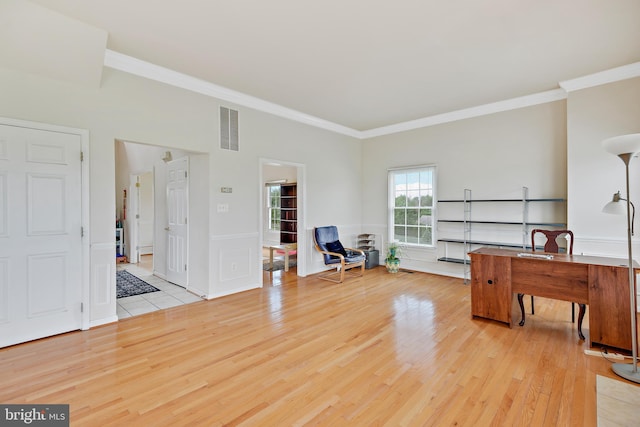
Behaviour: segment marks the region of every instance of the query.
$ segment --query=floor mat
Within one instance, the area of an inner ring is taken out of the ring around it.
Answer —
[[[121,298],[159,291],[160,290],[125,270],[121,270],[116,273],[117,298]]]

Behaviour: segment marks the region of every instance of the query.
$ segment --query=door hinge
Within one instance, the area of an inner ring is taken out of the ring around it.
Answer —
[[[84,156],[82,150],[80,153],[80,160],[81,162],[84,161]]]
[[[84,237],[84,227],[81,226],[81,237]]]
[[[82,314],[84,311],[84,303],[81,302],[81,305],[80,310]]]
[[[184,177],[187,178],[188,174],[188,173],[186,170],[184,173]]]
[[[139,219],[140,218],[139,214],[136,214],[136,219]]]
[[[187,266],[185,263],[184,270],[185,271],[187,271]]]

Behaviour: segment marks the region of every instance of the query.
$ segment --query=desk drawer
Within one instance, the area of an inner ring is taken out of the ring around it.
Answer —
[[[511,273],[512,288],[513,292],[585,304],[589,304],[588,269],[588,264],[558,262],[551,260],[546,260],[518,258],[512,258]]]

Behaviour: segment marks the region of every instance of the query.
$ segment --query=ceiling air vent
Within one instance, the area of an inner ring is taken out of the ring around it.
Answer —
[[[239,151],[238,132],[238,111],[224,107],[220,107],[220,148],[223,149],[235,151]]]

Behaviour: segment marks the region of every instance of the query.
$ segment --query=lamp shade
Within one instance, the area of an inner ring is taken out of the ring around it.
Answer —
[[[632,153],[636,153],[640,152],[640,132],[635,134],[630,134],[618,136],[606,139],[602,141],[602,145],[605,150],[615,155],[625,154]]]
[[[602,210],[603,213],[619,215],[625,215],[626,213],[626,204],[613,201],[611,201],[604,206]]]
[[[621,197],[620,191],[613,194],[612,200],[603,207],[602,212],[610,214],[622,215],[626,214],[626,204],[620,203],[618,202],[622,201],[627,201]]]

